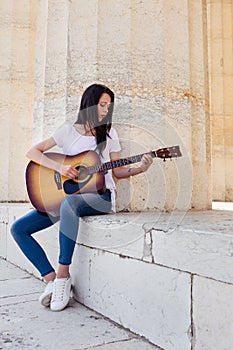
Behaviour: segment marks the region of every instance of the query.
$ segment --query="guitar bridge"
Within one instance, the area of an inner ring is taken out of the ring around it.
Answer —
[[[57,186],[57,189],[60,190],[62,189],[62,185],[61,176],[59,172],[55,171],[54,174],[54,180]]]

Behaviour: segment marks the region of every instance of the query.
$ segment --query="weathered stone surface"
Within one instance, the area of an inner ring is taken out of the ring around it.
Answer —
[[[75,290],[75,294],[79,301],[105,315],[125,327],[130,329],[138,334],[143,335],[153,343],[167,350],[170,350],[175,348],[185,350],[190,349],[189,331],[190,323],[190,296],[191,280],[188,274],[133,259],[125,258],[118,255],[83,247],[79,247],[78,252],[78,259],[74,261],[72,272],[74,276]]]
[[[194,349],[220,349],[228,350],[232,349],[233,339],[233,321],[232,306],[233,284],[221,283],[214,280],[198,277],[200,276],[194,276],[193,293],[193,318],[194,336],[193,343]]]
[[[44,283],[33,277],[11,264],[1,259],[0,260],[0,315],[1,319],[0,328],[0,348],[5,349],[34,349],[38,348],[44,350],[50,349],[55,350],[70,349],[68,350],[100,349],[103,345],[103,349],[120,349],[123,343],[125,350],[131,350],[138,346],[144,350],[156,350],[156,347],[124,329],[120,327],[93,311],[84,307],[71,299],[67,308],[60,313],[51,312],[49,308],[45,308],[40,305],[38,301],[39,296],[44,288]]]
[[[163,213],[159,212],[149,213],[129,213],[89,217],[82,219],[71,271],[77,299],[83,303],[137,333],[144,336],[165,350],[172,349],[176,346],[180,349],[188,350],[194,342],[198,344],[208,344],[208,331],[201,330],[195,335],[195,326],[200,320],[200,324],[209,320],[202,320],[204,313],[204,307],[201,303],[201,284],[209,286],[211,279],[215,279],[216,293],[211,296],[212,309],[214,310],[214,303],[218,301],[219,289],[223,296],[226,288],[227,301],[232,285],[232,215],[230,210],[222,211],[203,211]],[[9,233],[10,224],[29,209],[28,205],[3,204],[1,212],[1,238],[5,245],[6,256],[16,264],[39,277],[38,273],[21,253]],[[7,291],[12,289],[13,283],[5,280],[7,273],[2,274],[5,285],[2,289],[2,301],[3,305],[16,304],[23,294],[26,301],[37,300],[39,291],[38,285],[33,282],[32,277],[28,278],[20,271],[21,294],[12,294],[7,298]],[[59,224],[37,234],[37,238],[45,248],[55,268],[57,264],[58,248],[57,234]],[[232,324],[231,317],[224,310],[224,306],[218,305],[223,309],[227,326]],[[212,323],[214,333],[218,334],[217,324]],[[191,310],[195,310],[195,324],[193,322],[193,314]],[[228,307],[232,304],[229,296]],[[18,275],[12,274],[16,280]]]
[[[233,106],[232,102],[233,88],[233,72],[232,65],[233,57],[232,34],[232,18],[233,4],[231,0],[225,1],[207,1],[207,9],[210,23],[214,23],[210,27],[208,33],[208,38],[209,52],[213,53],[209,59],[208,66],[208,71],[211,82],[209,86],[211,107],[212,133],[212,170],[213,198],[218,201],[233,201],[232,185],[233,165],[233,140],[232,136],[233,130]]]
[[[117,208],[133,211],[163,209],[170,210],[174,208],[185,210],[191,207],[198,209],[210,209],[212,198],[230,201],[232,197],[232,66],[232,38],[231,21],[232,3],[227,1],[207,2],[205,7],[200,0],[189,4],[180,1],[150,0],[146,2],[115,1],[73,1],[59,0],[11,2],[3,0],[1,4],[1,26],[0,43],[3,53],[0,66],[1,74],[0,84],[2,93],[1,134],[2,161],[4,165],[0,171],[2,177],[8,179],[1,187],[1,200],[27,200],[23,175],[27,161],[24,155],[31,145],[50,135],[66,121],[73,122],[76,118],[81,95],[86,87],[95,81],[109,85],[116,93],[115,115],[114,120],[119,130],[123,153],[132,154],[175,144],[180,144],[183,156],[179,161],[163,165],[156,160],[148,173],[131,179],[129,187],[119,181]],[[218,13],[222,14],[223,21],[219,21]],[[15,169],[20,172],[15,177]],[[125,199],[125,187],[128,193]]]
[[[231,212],[223,211],[209,211],[200,213],[198,212],[187,213],[182,222],[170,233],[165,231],[157,230],[155,224],[152,233],[153,245],[152,252],[155,262],[166,266],[212,278],[226,282],[233,283],[232,267],[233,259],[233,237]]]

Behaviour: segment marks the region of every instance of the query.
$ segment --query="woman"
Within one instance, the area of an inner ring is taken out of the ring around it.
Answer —
[[[65,197],[61,203],[59,215],[53,218],[47,213],[43,213],[35,209],[16,221],[11,228],[12,235],[24,254],[38,270],[46,283],[46,287],[39,300],[43,306],[50,306],[51,311],[59,311],[64,309],[69,301],[71,290],[71,277],[69,271],[78,231],[79,223],[79,217],[90,215],[104,214],[109,213],[114,206],[114,192],[115,186],[112,174],[118,179],[125,178],[139,174],[147,170],[153,161],[149,154],[143,156],[141,162],[138,167],[130,167],[126,166],[115,168],[113,171],[109,170],[105,175],[106,190],[103,194],[94,193],[76,194]],[[114,101],[114,94],[108,87],[98,84],[93,84],[86,89],[82,97],[77,120],[74,125],[66,124],[49,138],[32,147],[27,154],[28,158],[39,164],[57,171],[64,176],[72,179],[78,176],[78,170],[72,166],[59,163],[47,157],[44,152],[57,145],[62,148],[64,154],[72,156],[88,150],[94,150],[99,153],[102,163],[120,158],[120,146],[116,130],[111,127]],[[59,238],[59,261],[57,272],[51,265],[44,251],[37,241],[31,235],[52,225],[60,219]]]

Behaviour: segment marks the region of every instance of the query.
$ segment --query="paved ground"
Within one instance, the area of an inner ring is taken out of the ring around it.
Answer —
[[[15,266],[0,258],[0,350],[6,349],[15,350],[33,349],[44,350],[108,350],[157,350],[159,349],[141,338],[106,319],[102,316],[72,300],[67,308],[61,312],[51,312],[49,308],[45,308],[40,305],[38,301],[38,297],[44,288],[44,283]]]

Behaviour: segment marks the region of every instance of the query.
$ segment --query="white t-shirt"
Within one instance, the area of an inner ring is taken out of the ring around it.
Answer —
[[[96,140],[95,136],[85,136],[80,134],[73,125],[69,124],[64,124],[61,128],[56,131],[52,136],[59,147],[62,148],[62,152],[66,155],[73,156],[78,154],[82,152],[91,150],[98,152]],[[120,152],[121,148],[116,130],[112,126],[109,133],[110,138],[107,136],[106,146],[100,157],[102,163],[110,161],[110,152]],[[105,182],[106,188],[111,190],[112,194],[112,208],[115,212],[115,183],[112,176],[112,170],[108,170],[108,171],[105,175]]]

